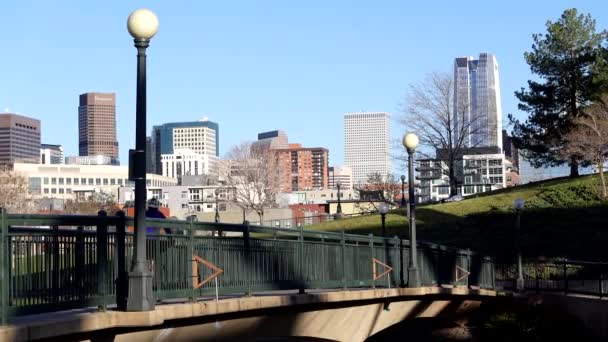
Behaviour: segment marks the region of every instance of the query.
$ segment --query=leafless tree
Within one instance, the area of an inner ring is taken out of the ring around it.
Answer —
[[[482,139],[471,139],[475,136],[480,137],[482,133],[480,126],[476,124],[476,119],[469,115],[469,104],[462,98],[454,107],[454,86],[452,74],[444,72],[434,72],[427,75],[424,81],[412,84],[407,95],[403,115],[400,121],[407,131],[416,133],[420,140],[421,148],[417,149],[418,154],[424,158],[440,160],[446,164],[447,168],[440,168],[439,172],[448,176],[450,185],[450,195],[456,195],[458,178],[456,173],[457,163],[467,149],[479,145]]]
[[[355,191],[359,192],[359,196],[360,200],[368,200],[376,210],[380,209],[375,205],[378,201],[387,203],[393,205],[395,201],[395,196],[400,195],[401,189],[400,184],[392,173],[384,175],[377,172],[369,174],[365,183],[356,185],[355,187]]]
[[[608,198],[604,173],[604,165],[608,157],[608,94],[603,96],[583,111],[583,115],[574,120],[575,127],[565,136],[566,144],[561,152],[565,156],[577,155],[584,161],[592,163],[596,165],[598,169],[600,178],[600,195],[602,199]]]
[[[116,208],[116,203],[112,195],[104,192],[95,192],[85,200],[67,200],[64,204],[64,211],[69,214],[96,215],[101,210],[103,210],[110,214],[114,212]]]
[[[0,207],[5,209],[11,213],[25,213],[29,208],[30,199],[28,183],[27,179],[22,175],[14,171],[10,167],[4,166],[0,166]]]
[[[251,210],[256,212],[260,219],[262,223],[265,209],[270,208],[275,203],[276,195],[279,189],[279,177],[278,162],[275,154],[272,150],[262,147],[258,148],[252,147],[252,143],[244,142],[231,148],[226,157],[227,161],[220,170],[221,177],[232,190],[233,194],[231,197],[236,205],[240,207],[244,212]]]

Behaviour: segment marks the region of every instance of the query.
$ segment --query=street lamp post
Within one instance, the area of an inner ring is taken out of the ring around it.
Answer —
[[[216,188],[214,194],[215,192],[215,223],[220,223],[219,206],[219,199],[220,189],[218,188]]]
[[[408,169],[409,213],[408,218],[409,222],[410,244],[410,262],[408,270],[408,287],[420,287],[421,284],[419,271],[417,261],[417,248],[415,220],[415,204],[414,181],[414,153],[419,141],[417,135],[413,133],[408,133],[403,138],[403,146],[407,149],[408,155]]]
[[[385,237],[386,237],[386,229],[385,224],[386,214],[387,214],[389,210],[389,205],[388,207],[387,203],[382,203],[379,208],[379,211],[381,215],[382,231],[382,236]]]
[[[146,237],[145,216],[147,191],[146,190],[146,160],[145,155],[146,151],[146,50],[149,45],[150,40],[156,33],[158,29],[158,20],[155,14],[147,9],[138,9],[131,13],[128,18],[127,27],[129,32],[134,39],[134,44],[138,51],[137,58],[136,116],[135,150],[130,151],[130,162],[129,169],[130,177],[135,183],[135,191],[134,220],[136,240],[135,245],[135,251],[129,275],[129,288],[127,306],[127,311],[145,311],[154,310],[155,302],[152,286],[152,271],[149,262],[146,258]]]
[[[339,182],[336,183],[337,191],[337,206],[336,213],[338,218],[341,217],[342,213],[341,202],[341,191],[340,193],[341,183]]]
[[[525,205],[525,201],[519,198],[514,200],[513,206],[516,213],[515,230],[515,244],[517,263],[517,269],[518,275],[516,281],[516,291],[523,291],[524,289],[523,264],[522,266],[521,240],[521,228],[520,230],[521,222],[521,213]]]
[[[401,203],[401,207],[405,207],[406,206],[405,193],[405,175],[401,175],[400,179],[401,179],[402,184],[401,188],[402,192]]]

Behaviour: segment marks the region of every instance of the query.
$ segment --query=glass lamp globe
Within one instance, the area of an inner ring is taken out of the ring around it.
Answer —
[[[381,214],[385,214],[388,213],[389,209],[388,204],[386,203],[382,203],[379,208],[379,210]]]
[[[403,138],[403,142],[402,140],[403,145],[408,151],[413,152],[416,148],[419,142],[419,139],[417,135],[413,133],[407,133]]]
[[[157,16],[153,12],[148,9],[142,8],[134,11],[129,15],[127,25],[128,30],[132,37],[136,39],[150,39],[158,32],[159,22]]]

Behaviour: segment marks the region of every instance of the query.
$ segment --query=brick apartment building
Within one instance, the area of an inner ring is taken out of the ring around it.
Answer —
[[[328,188],[328,149],[318,147],[312,148],[305,148],[298,144],[289,144],[287,149],[275,149],[279,167],[279,176],[280,182],[279,187],[281,192],[286,192],[310,190],[320,190]]]

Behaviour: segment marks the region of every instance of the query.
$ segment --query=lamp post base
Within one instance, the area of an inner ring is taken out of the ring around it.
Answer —
[[[127,311],[151,311],[155,309],[155,299],[153,291],[153,273],[150,267],[150,262],[147,260],[143,262],[137,262],[128,274],[129,288],[127,302]]]
[[[517,279],[516,280],[516,292],[523,292],[524,290],[524,280],[523,278],[519,278]]]
[[[411,268],[408,268],[408,288],[416,288],[421,286],[420,275],[418,268],[413,267],[409,267]]]

